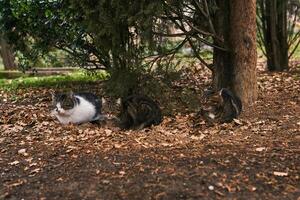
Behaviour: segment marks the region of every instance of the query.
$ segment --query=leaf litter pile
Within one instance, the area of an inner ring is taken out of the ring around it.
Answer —
[[[225,199],[300,199],[300,90],[299,69],[294,67],[289,72],[271,73],[258,70],[259,98],[256,105],[243,112],[240,118],[231,123],[219,125],[209,125],[196,117],[196,108],[201,106],[201,91],[209,85],[208,71],[184,72],[179,82],[174,82],[172,89],[180,94],[187,93],[187,96],[177,96],[162,97],[158,100],[166,115],[161,125],[137,131],[121,131],[111,123],[74,125],[63,126],[49,115],[51,100],[50,90],[46,88],[27,88],[14,93],[0,92],[0,199]],[[187,92],[199,94],[199,101],[195,100]],[[92,88],[100,95],[99,88]],[[173,109],[170,113],[167,109]]]

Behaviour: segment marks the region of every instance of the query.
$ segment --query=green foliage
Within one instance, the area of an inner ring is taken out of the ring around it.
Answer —
[[[131,68],[140,62],[141,57],[145,52],[147,45],[145,38],[151,39],[151,32],[154,20],[154,12],[159,13],[158,1],[148,1],[144,0],[140,1],[133,0],[127,1],[112,1],[108,0],[92,1],[70,0],[74,9],[82,11],[84,16],[83,25],[86,29],[93,37],[96,42],[95,43],[98,48],[105,52],[104,56],[111,57],[111,66],[117,68]],[[143,37],[143,40],[139,39]]]
[[[112,74],[110,78],[105,86],[106,93],[112,96],[123,97],[121,96],[126,96],[131,93],[136,89],[139,82],[139,78],[143,75],[137,71],[135,71],[124,69],[119,69],[111,72]]]
[[[1,16],[0,23],[9,41],[13,43],[18,53],[19,66],[23,69],[38,65],[41,57],[52,62],[54,60],[49,59],[49,52],[58,49],[65,51],[70,57],[69,61],[76,63],[80,66],[88,68],[99,68],[108,70],[112,76],[119,76],[120,72],[132,75],[139,71],[143,58],[150,53],[152,36],[151,32],[154,21],[154,13],[158,13],[162,8],[159,1],[144,0],[140,1],[133,0],[129,1],[91,0],[87,1],[71,0],[49,0],[45,1],[39,0],[30,1],[8,0],[4,0],[0,2],[0,10]]]
[[[15,50],[19,52],[20,62],[20,67],[25,68],[32,66],[42,57],[46,55],[50,52],[56,49],[60,49],[65,51],[72,56],[73,62],[83,64],[90,62],[89,56],[95,55],[97,51],[92,44],[93,43],[85,30],[85,28],[81,26],[80,22],[82,19],[79,12],[72,10],[67,1],[58,0],[40,1],[36,0],[34,1],[4,0],[0,2],[0,7],[1,19],[0,17],[1,30],[5,32],[10,42],[14,44]]]
[[[49,63],[60,66],[60,61],[53,59],[58,56],[52,52],[66,52],[68,56],[68,66],[76,65],[85,68],[105,69],[110,75],[110,90],[123,96],[131,92],[143,81],[143,76],[152,70],[151,66],[155,66],[157,72],[161,71],[166,75],[169,69],[176,68],[176,63],[171,62],[177,52],[187,43],[193,43],[193,47],[198,55],[203,44],[203,39],[209,39],[208,43],[212,43],[211,33],[204,37],[199,28],[206,28],[205,32],[211,31],[207,20],[203,20],[204,16],[198,8],[213,13],[217,9],[214,3],[209,3],[206,7],[200,3],[196,5],[194,1],[135,0],[122,1],[112,0],[32,0],[28,1],[12,0],[1,0],[0,5],[0,29],[6,33],[6,37],[13,43],[18,57],[18,63],[22,69],[35,66],[45,66]],[[184,31],[185,20],[189,20],[189,28],[194,28],[190,24],[194,24],[198,28],[174,41],[167,39],[171,26]],[[190,11],[190,15],[185,12],[191,8],[195,9]],[[209,12],[204,15],[210,16]]]
[[[142,64],[144,57],[152,53],[154,48],[152,41],[153,38],[151,34],[155,19],[154,18],[154,13],[159,13],[161,10],[160,1],[152,1],[146,0],[138,1],[134,0],[126,1],[115,1],[105,0],[93,1],[71,0],[72,9],[81,10],[84,19],[81,26],[86,27],[86,31],[90,34],[95,42],[95,46],[103,52],[101,56],[109,66],[108,71],[110,72],[111,78],[110,82],[111,84],[110,89],[122,96],[128,94],[138,83],[140,75],[145,72]]]

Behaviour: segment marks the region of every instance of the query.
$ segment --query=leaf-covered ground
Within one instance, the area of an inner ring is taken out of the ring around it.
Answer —
[[[186,99],[173,96],[159,100],[165,110],[168,104],[174,103],[174,114],[165,117],[161,125],[140,131],[121,131],[110,123],[98,125],[94,124],[86,124],[78,126],[63,126],[49,116],[49,106],[51,102],[49,90],[45,88],[25,89],[10,93],[2,91],[0,97],[0,199],[193,199],[300,199],[300,91],[299,68],[294,68],[289,72],[271,73],[260,70],[258,74],[259,90],[259,98],[256,105],[243,112],[242,116],[235,122],[228,124],[209,126],[195,116],[190,107],[183,103]],[[207,73],[200,70],[197,76],[187,73],[179,82],[175,82],[173,89],[179,92],[192,90],[199,94],[208,83]],[[94,87],[93,91],[101,91]]]

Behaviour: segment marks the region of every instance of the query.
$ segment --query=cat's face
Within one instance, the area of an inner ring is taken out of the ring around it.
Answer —
[[[71,92],[72,93],[58,94],[52,94],[52,99],[54,110],[53,110],[56,114],[63,115],[69,115],[71,114],[71,110],[74,108],[76,103],[75,98],[73,93]]]

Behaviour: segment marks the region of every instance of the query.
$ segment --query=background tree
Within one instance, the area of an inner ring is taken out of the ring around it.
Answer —
[[[256,14],[256,0],[243,1],[235,0],[216,0],[217,4],[219,8],[215,14],[214,21],[215,28],[218,38],[222,38],[223,41],[214,40],[216,45],[224,48],[225,50],[214,48],[214,82],[215,88],[229,87],[240,97],[245,105],[251,104],[256,100],[257,96],[256,71],[256,61],[257,57],[256,48],[256,26],[255,22]]]
[[[174,23],[174,25],[180,29],[181,33],[174,34],[169,36],[175,36],[181,34],[184,36],[182,42],[188,42],[193,49],[195,55],[201,62],[212,70],[213,74],[213,85],[215,90],[225,87],[234,91],[242,100],[245,105],[253,103],[257,97],[256,72],[256,26],[255,22],[256,16],[256,9],[255,0],[245,2],[243,1],[234,1],[224,0],[208,1],[204,0],[200,1],[190,0],[192,1],[172,2],[165,2],[164,6],[167,19]],[[211,65],[204,60],[199,54],[199,50],[202,44],[208,45],[213,47],[213,64]]]
[[[2,59],[4,67],[4,70],[13,70],[17,69],[17,67],[15,63],[15,56],[11,47],[4,38],[5,37],[0,37],[0,55]]]
[[[158,4],[151,1],[128,1],[124,2],[103,0],[99,1],[55,0],[56,1],[26,1],[20,2],[16,0],[4,0],[0,2],[1,18],[1,23],[10,42],[14,43],[15,48],[20,54],[22,68],[26,68],[30,63],[34,63],[39,58],[56,49],[62,50],[67,53],[76,64],[84,68],[91,69],[103,69],[108,71],[111,75],[111,79],[118,79],[111,83],[119,83],[115,87],[127,87],[129,92],[137,83],[138,75],[143,68],[141,61],[151,53],[151,39],[146,41],[144,38],[151,38],[151,32],[148,32],[148,27],[152,27],[152,13],[159,10]]]
[[[252,103],[256,97],[255,62],[256,64],[255,25],[252,20],[255,19],[255,10],[254,0],[241,3],[237,1],[213,1],[201,0],[167,1],[158,0],[154,1],[146,0],[139,1],[135,0],[126,1],[94,0],[86,1],[72,0],[34,1],[2,0],[0,6],[4,25],[9,41],[14,42],[17,51],[22,53],[23,57],[34,60],[46,54],[54,49],[59,49],[69,53],[72,59],[85,68],[90,68],[91,64],[93,69],[106,69],[111,75],[113,88],[126,87],[125,95],[135,88],[139,81],[143,81],[138,75],[156,69],[151,66],[160,66],[163,61],[170,64],[175,55],[183,47],[190,47],[194,56],[203,64],[213,71],[213,83],[216,90],[226,86],[233,90],[246,104]],[[213,65],[201,57],[202,46],[210,46],[214,48],[214,58]],[[172,41],[168,38],[178,38]],[[177,32],[169,31],[173,29]]]
[[[73,9],[82,11],[82,20],[81,24],[93,39],[95,42],[95,48],[99,49],[100,55],[98,56],[105,60],[109,65],[108,69],[111,75],[111,82],[113,89],[117,90],[122,96],[126,95],[136,88],[139,81],[139,74],[143,73],[146,67],[143,63],[143,60],[147,58],[149,59],[154,51],[154,45],[151,29],[154,25],[155,21],[153,13],[160,13],[159,1],[152,1],[146,0],[138,1],[134,0],[124,1],[116,1],[104,0],[92,1],[70,0]]]
[[[12,70],[17,68],[16,64],[15,63],[15,56],[12,48],[11,45],[8,44],[7,39],[4,34],[4,28],[5,27],[1,26],[1,22],[0,25],[0,55],[2,59],[5,71],[6,70]],[[1,18],[3,17],[0,13],[0,20],[4,20]]]
[[[257,5],[258,13],[257,17],[258,31],[259,40],[258,41],[263,52],[267,59],[267,66],[270,71],[281,71],[288,68],[289,59],[293,54],[299,45],[299,39],[300,33],[299,29],[297,30],[296,24],[299,19],[299,2],[290,0],[289,1],[273,0],[258,0]]]

